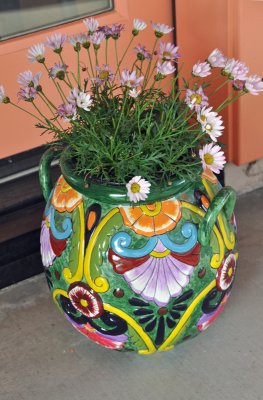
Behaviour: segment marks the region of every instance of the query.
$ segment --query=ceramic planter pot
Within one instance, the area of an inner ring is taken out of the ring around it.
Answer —
[[[193,182],[182,180],[165,187],[152,187],[147,201],[132,205],[127,198],[125,186],[101,185],[97,183],[84,181],[81,177],[74,174],[66,153],[61,156],[60,163],[62,173],[53,190],[49,168],[56,151],[51,148],[43,156],[40,167],[40,183],[47,202],[41,227],[41,252],[47,279],[54,301],[74,328],[92,340],[110,349],[133,350],[145,354],[172,349],[174,345],[194,336],[208,327],[222,311],[229,297],[235,275],[237,258],[235,217],[233,213],[236,197],[234,191],[228,187],[222,188],[213,173],[204,173]]]

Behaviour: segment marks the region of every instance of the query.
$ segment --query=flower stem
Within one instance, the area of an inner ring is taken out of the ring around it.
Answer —
[[[10,103],[8,104],[10,104],[26,113],[33,117],[42,123],[44,123],[44,121],[43,121],[34,114],[28,111],[22,107],[21,107],[14,103],[10,101]]]
[[[65,72],[66,76],[66,78],[70,87],[73,88],[72,84],[68,75],[67,72]],[[59,53],[59,56],[61,61],[63,65],[66,65],[63,58],[61,53]]]
[[[63,128],[59,121],[57,120],[57,116],[54,112],[49,104],[49,102],[45,99],[45,95],[44,94],[40,92],[39,95],[42,100],[46,105],[49,109],[50,111],[53,115],[56,121],[62,130],[63,130]]]
[[[228,79],[225,81],[220,85],[212,92],[207,96],[210,97],[214,95],[216,93],[230,81]]]
[[[109,39],[106,39],[105,52],[105,64],[108,65],[108,43]]]
[[[51,79],[55,86],[57,90],[58,91],[61,98],[64,104],[64,100],[62,95],[58,88],[58,87],[53,77],[51,77]],[[50,75],[50,73],[48,68],[45,62],[43,64],[48,74],[49,77]]]
[[[149,61],[145,75],[143,87],[144,90],[147,85],[148,81],[147,81],[151,66],[152,62],[152,58],[154,54],[155,49],[157,45],[159,39],[160,38],[156,37],[154,45],[152,50],[151,57],[150,61]]]
[[[118,71],[120,67],[123,61],[123,60],[125,57],[134,39],[134,35],[132,35],[132,38],[131,38],[127,47],[123,54],[123,55],[119,62],[118,67]]]
[[[80,51],[77,51],[77,71],[78,79],[77,77],[78,85],[79,90],[81,90],[81,84],[80,69]]]
[[[88,55],[91,71],[94,78],[94,71],[91,58],[90,49],[90,48],[87,49],[88,53]]]

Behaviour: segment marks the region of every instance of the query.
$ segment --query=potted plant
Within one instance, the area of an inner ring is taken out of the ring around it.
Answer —
[[[216,48],[204,62],[199,62],[193,66],[191,80],[185,80],[177,66],[179,56],[178,47],[164,39],[174,28],[152,21],[150,28],[155,36],[155,43],[151,50],[136,42],[137,38],[147,26],[143,20],[134,19],[130,41],[124,53],[120,55],[117,47],[124,25],[100,26],[97,20],[90,18],[83,21],[87,31],[71,38],[57,33],[47,38],[46,43],[33,46],[28,51],[29,61],[39,63],[48,74],[61,99],[61,105],[55,104],[41,84],[41,72],[34,74],[28,70],[18,75],[20,87],[18,98],[32,108],[25,108],[10,99],[1,85],[0,90],[0,102],[23,110],[36,119],[37,127],[53,134],[53,139],[40,164],[40,184],[47,203],[43,218],[41,232],[41,252],[47,280],[55,302],[76,329],[94,341],[112,349],[137,351],[144,354],[171,349],[174,345],[203,331],[219,314],[228,300],[235,276],[237,255],[235,218],[233,213],[236,193],[229,187],[222,188],[215,175],[223,169],[226,159],[218,141],[224,128],[220,111],[235,100],[249,92],[256,96],[263,88],[262,80],[258,75],[248,76],[248,69],[243,62],[227,58]],[[209,104],[213,94],[231,81],[234,92],[215,109]],[[76,71],[68,69],[63,51],[65,45],[73,46],[77,61]],[[59,158],[62,174],[53,188],[49,166],[54,158]],[[57,63],[51,67],[46,60],[47,47],[57,54]],[[109,50],[116,53],[116,65],[108,65]],[[211,90],[211,81],[221,76],[220,84]],[[123,66],[129,59],[130,68]]]

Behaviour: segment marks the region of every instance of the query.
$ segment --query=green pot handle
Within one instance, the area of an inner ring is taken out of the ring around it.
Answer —
[[[50,147],[49,149],[45,151],[41,158],[39,168],[39,180],[42,193],[46,201],[48,201],[49,197],[50,194],[53,188],[52,178],[51,173],[51,163],[58,155],[59,149],[55,147]]]
[[[202,246],[206,246],[209,243],[211,232],[220,212],[223,210],[228,221],[229,221],[233,213],[236,201],[236,194],[234,190],[230,187],[224,187],[216,194],[211,203],[207,211],[205,216],[200,225],[199,230],[199,241]]]

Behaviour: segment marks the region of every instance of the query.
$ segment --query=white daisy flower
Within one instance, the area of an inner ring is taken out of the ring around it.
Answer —
[[[74,105],[85,110],[86,111],[90,111],[90,108],[93,102],[90,95],[84,92],[79,91],[79,89],[77,88],[75,88],[70,91],[70,94],[67,99],[69,103]]]
[[[93,33],[98,29],[99,26],[99,24],[98,20],[95,19],[91,17],[92,18],[87,18],[83,20],[84,25],[85,25],[91,35]]]
[[[151,22],[151,25],[155,33],[156,37],[161,37],[165,34],[167,34],[173,31],[174,29],[174,28],[167,25],[166,24],[156,23]]]
[[[247,78],[245,82],[245,90],[253,95],[258,95],[260,91],[263,91],[263,84],[262,79],[260,76],[256,75],[252,75]]]
[[[142,200],[145,200],[150,192],[150,189],[151,183],[146,180],[140,176],[135,176],[126,184],[127,192],[130,201],[135,202],[135,203]]]
[[[133,30],[132,32],[134,36],[138,35],[139,32],[143,30],[147,27],[147,25],[144,21],[137,18],[136,17],[133,21]]]
[[[211,67],[209,63],[205,62],[197,62],[193,67],[192,71],[192,75],[198,77],[206,77],[211,74]]]
[[[130,94],[128,95],[134,98],[137,98],[140,92],[141,91],[136,89],[136,88],[132,88],[134,89],[129,90],[128,94]]]
[[[202,161],[204,171],[206,167],[215,173],[219,173],[224,167],[225,162],[226,164],[226,160],[224,154],[224,153],[221,149],[221,147],[212,143],[208,144],[206,144],[203,148],[199,150],[199,155]]]
[[[223,70],[223,73],[227,75],[230,80],[246,80],[249,69],[245,64],[245,63],[238,60],[236,60],[232,58],[233,59],[228,59],[225,66]]]
[[[5,99],[7,98],[5,93],[5,89],[1,84],[0,89],[0,103],[4,103]]]
[[[202,129],[203,132],[207,133],[214,142],[217,142],[217,138],[221,136],[224,128],[223,124],[222,117],[218,115],[218,113],[211,111],[212,107],[211,107],[207,109],[202,108],[202,109],[199,115],[198,113],[197,120],[201,123]]]
[[[44,63],[45,59],[45,55],[44,57],[45,52],[45,48],[44,44],[40,43],[40,44],[33,45],[33,46],[29,48],[28,53],[28,59],[33,63],[37,62],[41,63]]]
[[[202,107],[200,111],[199,111],[197,115],[197,119],[201,124],[205,122],[206,121],[208,117],[214,117],[218,115],[219,114],[213,111],[212,112],[212,107],[207,107],[209,108],[203,107]]]
[[[211,66],[211,67],[215,68],[216,67],[225,67],[226,62],[226,58],[223,54],[219,49],[214,49],[210,54],[208,57],[208,61]]]

